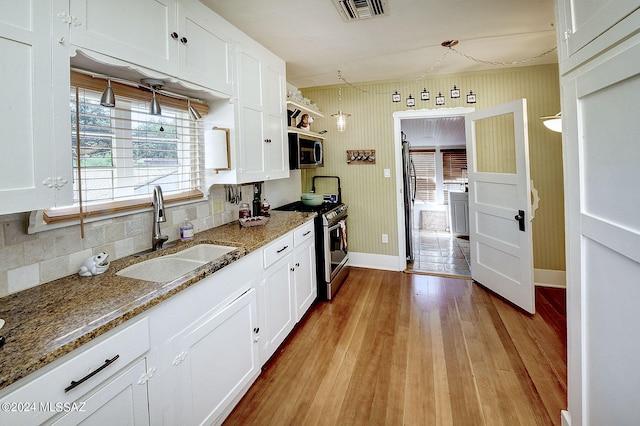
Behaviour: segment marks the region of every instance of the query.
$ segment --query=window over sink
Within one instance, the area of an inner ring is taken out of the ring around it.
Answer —
[[[204,127],[201,120],[195,121],[190,118],[185,100],[164,97],[159,99],[162,106],[162,115],[150,115],[151,94],[148,90],[129,87],[121,88],[114,85],[117,100],[114,108],[100,106],[101,92],[92,84],[84,84],[91,77],[72,73],[70,96],[71,138],[74,174],[74,207],[45,210],[44,218],[47,223],[76,219],[82,204],[82,211],[91,215],[136,209],[149,205],[154,186],[161,185],[167,202],[203,198],[201,190],[204,165]],[[101,79],[98,84],[106,85]]]

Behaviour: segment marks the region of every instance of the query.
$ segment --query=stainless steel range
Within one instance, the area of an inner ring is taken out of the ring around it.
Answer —
[[[308,206],[299,201],[285,205],[275,209],[285,211],[316,211],[318,215],[315,220],[315,236],[316,264],[318,287],[318,298],[326,300],[332,300],[348,273],[347,263],[349,258],[348,249],[347,228],[348,206],[341,202],[341,192],[339,178],[331,176],[338,179],[338,194],[336,202],[325,201],[321,206]],[[312,179],[323,178],[328,176],[317,176]],[[315,182],[313,188],[315,189]]]

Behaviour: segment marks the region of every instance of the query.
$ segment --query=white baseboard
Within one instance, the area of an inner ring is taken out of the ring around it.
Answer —
[[[568,411],[564,410],[561,411],[561,416],[562,426],[571,426],[571,419],[570,414]]]
[[[351,266],[375,269],[398,271],[404,270],[404,264],[398,256],[383,255],[375,254],[353,252],[349,252],[349,265]],[[534,282],[535,286],[545,287],[566,288],[566,275],[565,271],[560,270],[534,269]]]
[[[561,270],[535,269],[534,272],[534,282],[535,286],[546,287],[566,288],[566,272]]]
[[[350,266],[384,270],[399,271],[403,270],[403,268],[400,264],[400,260],[398,256],[394,256],[374,254],[351,252],[349,252],[349,260],[348,265]]]

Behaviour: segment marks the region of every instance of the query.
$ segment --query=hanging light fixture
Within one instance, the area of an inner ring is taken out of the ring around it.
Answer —
[[[190,101],[190,99],[187,99],[188,107],[188,111],[189,115],[193,121],[197,121],[198,119],[202,118],[201,114],[194,108]]]
[[[553,116],[545,116],[540,118],[543,122],[544,126],[553,131],[561,133],[562,131],[562,121],[561,112],[560,112]]]
[[[342,112],[342,97],[341,86],[338,87],[339,95],[339,105],[338,112],[331,116],[336,118],[337,130],[340,132],[344,132],[346,129],[346,118],[351,116],[349,114]],[[340,71],[338,71],[338,79],[342,79]]]
[[[163,85],[164,85],[164,81],[156,79],[150,78],[146,78],[141,80],[142,83],[147,86],[152,92],[152,99],[149,112],[150,115],[161,115],[161,108],[160,104],[157,99],[156,95],[156,91],[162,89]]]
[[[115,107],[115,96],[111,86],[111,81],[109,78],[107,86],[103,92],[101,99],[100,104],[105,107]]]

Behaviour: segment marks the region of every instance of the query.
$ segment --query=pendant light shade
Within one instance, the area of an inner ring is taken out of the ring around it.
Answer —
[[[340,110],[335,114],[331,114],[333,115],[331,116],[336,118],[337,130],[340,132],[344,132],[346,129],[346,118],[350,116],[350,114],[346,114]]]
[[[559,112],[559,113],[553,116],[547,116],[539,118],[544,121],[543,122],[544,126],[548,128],[550,130],[561,133],[562,131],[562,121],[561,112]]]
[[[105,107],[115,107],[115,96],[111,86],[111,81],[109,78],[107,86],[103,92],[101,99],[100,104]]]
[[[161,107],[157,99],[155,90],[153,90],[152,100],[150,108],[149,114],[154,115],[161,115]]]

